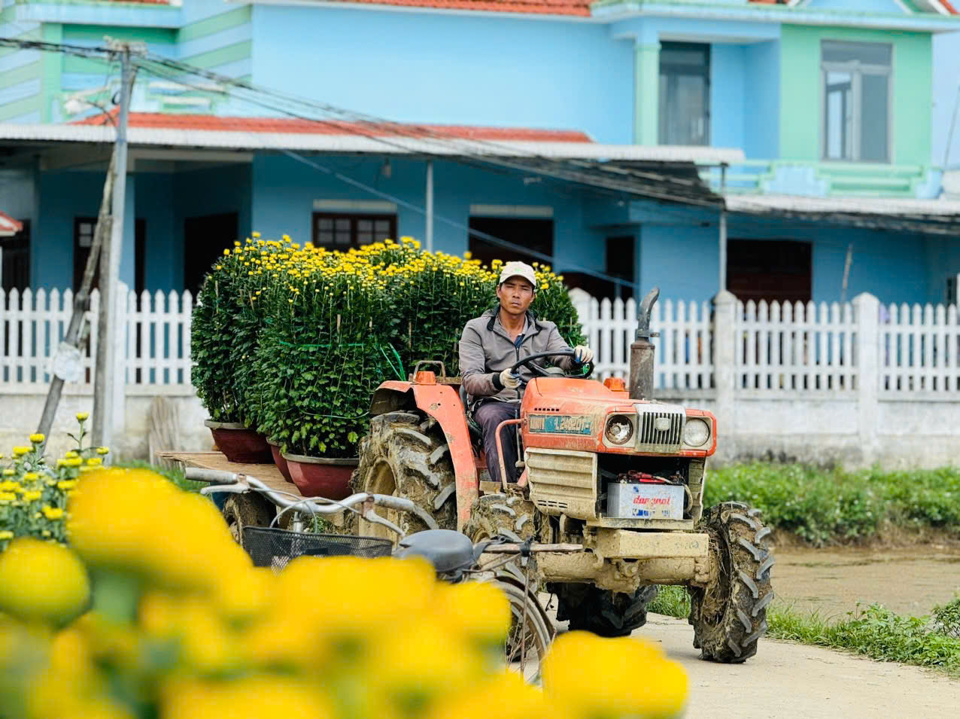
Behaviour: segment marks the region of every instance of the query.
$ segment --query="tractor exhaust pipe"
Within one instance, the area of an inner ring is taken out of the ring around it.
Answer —
[[[638,326],[636,331],[635,340],[630,347],[629,397],[633,399],[647,400],[652,398],[654,383],[655,355],[655,346],[651,340],[659,334],[651,331],[650,327],[652,310],[659,296],[659,288],[654,288],[642,300],[638,309]]]

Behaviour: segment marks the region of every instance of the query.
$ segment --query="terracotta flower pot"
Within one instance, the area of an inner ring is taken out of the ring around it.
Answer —
[[[263,435],[238,423],[227,423],[208,420],[204,423],[211,431],[215,444],[230,462],[253,464],[268,464],[273,461],[271,451]]]
[[[350,494],[349,481],[354,470],[359,463],[359,459],[328,459],[289,454],[282,454],[288,466],[292,480],[304,496],[312,497],[317,496],[337,500],[347,498]]]
[[[268,437],[267,442],[270,447],[274,463],[279,470],[286,481],[292,483],[293,481],[287,461],[283,456],[279,445]]]

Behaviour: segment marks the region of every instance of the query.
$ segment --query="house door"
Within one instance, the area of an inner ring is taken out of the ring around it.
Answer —
[[[729,240],[728,246],[727,281],[729,290],[739,299],[745,302],[750,300],[809,302],[812,296],[812,245],[808,242],[780,240]]]
[[[7,292],[15,288],[21,291],[27,288],[30,283],[30,220],[22,220],[22,230],[14,236],[0,239],[0,259],[2,259],[2,271],[0,271],[0,287]]]
[[[238,239],[238,213],[226,213],[185,219],[184,231],[184,289],[196,295],[205,276],[225,248],[232,247],[233,242]]]
[[[486,235],[549,256],[553,256],[554,230],[552,219],[471,217],[469,221],[470,234],[469,239],[469,249],[474,259],[478,259],[488,266],[492,260],[499,259],[505,262],[518,260],[530,263],[538,259],[519,249],[501,246],[483,238]]]

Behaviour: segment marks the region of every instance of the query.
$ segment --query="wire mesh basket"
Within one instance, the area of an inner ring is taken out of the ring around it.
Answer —
[[[277,528],[245,527],[243,531],[243,546],[257,567],[268,567],[279,573],[290,561],[300,556],[317,556],[321,557],[342,556],[352,556],[368,558],[391,556],[393,545],[390,540],[377,538],[297,532]]]

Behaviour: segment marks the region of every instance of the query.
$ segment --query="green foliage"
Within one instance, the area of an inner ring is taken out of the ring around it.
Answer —
[[[960,639],[960,596],[958,596],[946,604],[935,608],[933,614],[933,624],[934,630],[942,634],[958,639]]]
[[[846,472],[840,469],[825,471],[802,465],[754,463],[727,467],[712,471],[706,484],[706,506],[729,500],[746,502],[763,511],[765,522],[776,529],[789,531],[816,546],[875,538],[887,527],[894,526],[911,529],[934,528],[960,533],[960,470],[950,468],[886,473],[876,469],[857,472]]]
[[[681,618],[689,617],[691,607],[689,594],[684,586],[660,586],[657,597],[648,606],[648,611],[666,616]]]
[[[222,266],[218,265],[216,271],[207,276],[197,296],[197,303],[193,312],[191,331],[191,355],[193,362],[191,379],[200,400],[213,420],[223,422],[237,422],[241,420],[243,403],[234,383],[235,356],[233,343],[239,314],[236,299],[240,290],[236,273],[229,271],[220,271]]]
[[[769,630],[772,637],[850,651],[881,661],[892,661],[940,669],[952,674],[960,674],[960,639],[937,631],[931,631],[928,617],[905,617],[875,604],[838,622],[828,623],[818,615],[804,616],[790,609],[772,608],[768,615]]]

